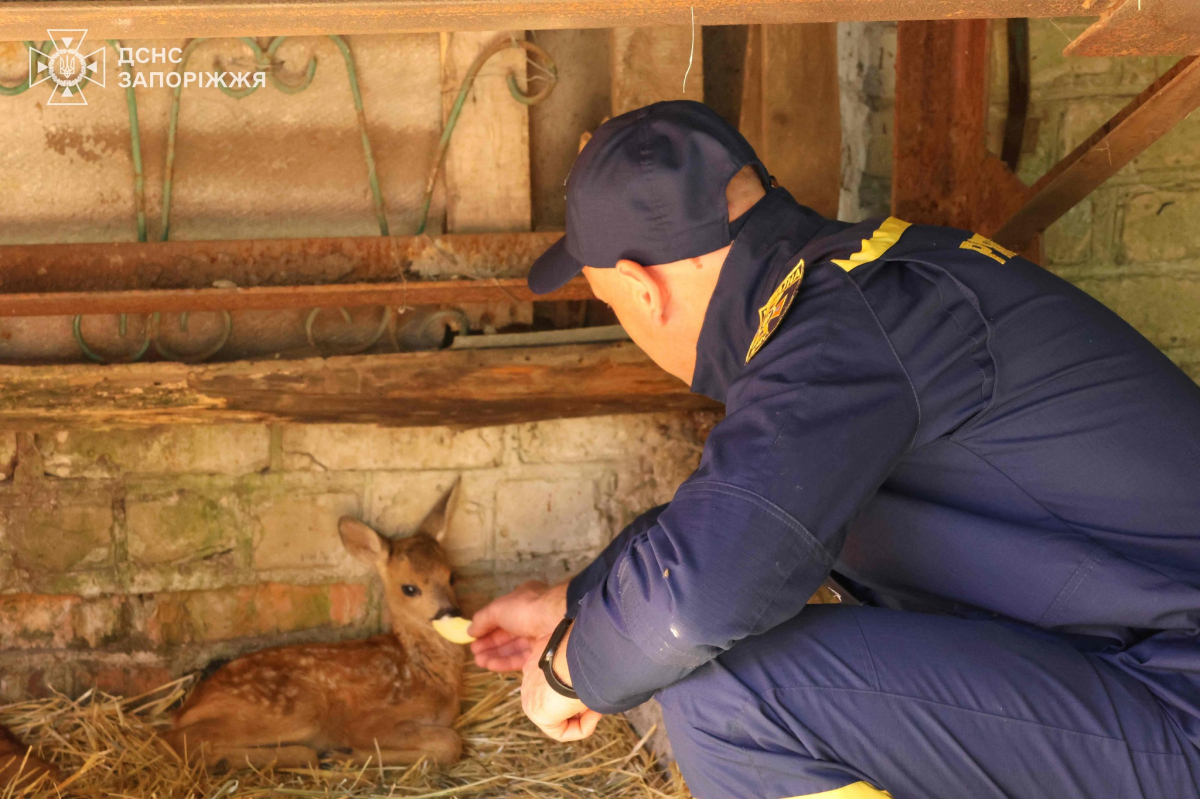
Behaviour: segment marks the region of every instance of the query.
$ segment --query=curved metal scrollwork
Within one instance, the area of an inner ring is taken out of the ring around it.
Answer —
[[[82,330],[83,314],[76,315],[73,320],[73,332],[75,340],[81,351],[87,358],[99,364],[133,363],[142,359],[152,345],[162,358],[187,363],[197,363],[208,360],[220,351],[227,343],[232,333],[233,323],[231,312],[223,310],[218,312],[223,315],[223,330],[214,343],[196,353],[176,353],[161,342],[161,314],[157,312],[149,315],[144,324],[143,341],[133,353],[122,358],[109,358],[97,353],[87,341]],[[123,339],[128,336],[128,314],[118,314],[118,336]],[[182,312],[180,316],[180,331],[188,332],[189,312]]]
[[[29,59],[31,63],[40,63],[43,58],[39,55],[34,55],[35,52],[40,53],[50,49],[54,41],[48,40],[43,42],[40,48],[32,41],[27,40],[22,42],[26,48]],[[31,88],[30,74],[27,73],[23,81],[15,86],[6,86],[0,82],[0,95],[5,96],[15,96],[21,94]]]
[[[227,343],[232,333],[233,325],[232,315],[228,310],[219,311],[223,318],[223,330],[215,342],[202,350],[194,353],[185,354],[177,353],[167,348],[161,341],[161,314],[156,312],[152,317],[150,324],[150,337],[158,354],[165,359],[187,363],[197,363],[205,361],[217,354]],[[179,328],[181,332],[188,332],[189,311],[180,313]]]
[[[417,230],[418,235],[423,234],[427,225],[434,189],[452,136],[463,107],[478,74],[486,62],[497,54],[511,48],[520,48],[538,60],[529,62],[539,66],[544,73],[545,86],[533,94],[525,94],[520,88],[515,74],[509,72],[507,76],[507,86],[512,97],[524,105],[535,105],[550,95],[558,81],[558,72],[556,64],[547,52],[535,44],[525,40],[512,38],[507,40],[501,39],[481,51],[472,63],[465,74],[455,101],[447,120],[435,154],[434,162],[427,179],[421,213]]]
[[[364,352],[372,347],[380,340],[391,324],[394,317],[394,310],[389,306],[385,306],[380,322],[373,334],[367,341],[347,347],[331,347],[327,345],[323,347],[317,343],[314,331],[314,325],[317,319],[325,308],[313,308],[307,316],[305,322],[305,333],[308,343],[325,357],[344,355],[352,355]],[[349,324],[353,321],[351,316],[345,307],[338,308],[344,322]]]
[[[80,349],[87,358],[99,364],[132,363],[140,360],[146,353],[151,345],[151,326],[148,319],[144,329],[144,338],[138,349],[131,356],[121,359],[107,359],[94,351],[87,343],[82,332],[82,314],[77,314],[73,320],[73,331],[75,339]],[[127,314],[118,314],[118,333],[121,338],[126,338],[128,321]]]

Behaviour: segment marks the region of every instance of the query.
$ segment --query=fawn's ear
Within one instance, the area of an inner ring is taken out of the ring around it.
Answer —
[[[390,543],[370,527],[361,521],[349,516],[343,516],[339,521],[338,528],[343,544],[350,554],[362,561],[375,566],[382,566],[386,563],[390,554]]]
[[[439,544],[444,543],[450,519],[456,508],[460,490],[461,478],[456,478],[449,490],[438,500],[419,526],[416,532],[425,534],[433,538]]]

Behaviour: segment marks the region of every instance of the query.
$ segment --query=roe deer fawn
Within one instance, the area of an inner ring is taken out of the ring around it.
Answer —
[[[462,646],[441,638],[430,622],[445,615],[459,615],[450,567],[440,545],[458,492],[457,483],[440,499],[412,537],[388,540],[357,519],[343,516],[338,525],[343,544],[354,556],[373,565],[382,580],[393,632],[366,639],[323,645],[297,645],[264,650],[229,662],[199,686],[176,713],[167,740],[182,755],[202,755],[211,763],[291,766],[316,764],[322,751],[341,751],[360,764],[370,758],[385,765],[406,765],[425,757],[440,765],[453,764],[461,755],[461,737],[451,726],[461,711],[459,699],[464,654]]]
[[[60,781],[61,775],[55,767],[32,754],[29,748],[19,742],[6,727],[0,726],[0,795],[5,796],[9,795],[5,789],[15,790],[16,786],[11,784],[15,781],[22,787],[31,787],[43,774],[52,782]]]

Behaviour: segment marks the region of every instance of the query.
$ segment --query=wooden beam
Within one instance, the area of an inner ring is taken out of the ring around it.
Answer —
[[[676,25],[689,24],[694,9],[697,24],[825,22],[848,20],[946,19],[1075,16],[1101,13],[1113,0],[656,0],[393,0],[14,0],[0,4],[0,40],[43,40],[47,28],[87,29],[94,38],[138,39],[452,31]]]
[[[617,343],[549,347],[429,352],[282,361],[264,361],[195,365],[166,362],[105,366],[0,367],[0,427],[58,424],[107,426],[248,421],[366,422],[400,426],[481,426],[578,416],[669,410],[720,409],[720,405],[690,391],[684,383],[662,371],[632,343]]]
[[[898,29],[897,78],[894,141],[893,214],[908,221],[978,230],[989,226],[995,215],[1005,218],[1021,205],[1028,190],[1000,160],[986,151],[986,107],[988,94],[988,23],[984,20],[928,22],[902,22]]]
[[[1090,27],[1066,47],[1064,54],[1068,56],[1163,56],[1200,54],[1200,4],[1193,0],[1126,0],[1109,8],[1099,21]]]
[[[1200,57],[1193,56],[1181,60],[1048,172],[1032,187],[1029,198],[1022,206],[988,232],[998,242],[1008,247],[1020,249],[1200,106]]]

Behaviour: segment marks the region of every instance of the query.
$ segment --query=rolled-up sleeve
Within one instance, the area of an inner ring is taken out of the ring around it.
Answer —
[[[574,618],[578,613],[583,596],[606,579],[617,558],[626,548],[633,537],[642,534],[656,524],[659,516],[669,505],[663,504],[642,513],[623,529],[594,560],[568,583],[567,596],[567,616]]]
[[[576,620],[566,655],[575,689],[588,707],[605,713],[622,711],[642,702],[748,636],[760,634],[797,614],[828,574],[840,550],[849,523],[911,445],[921,416],[912,385],[869,308],[855,289],[824,299],[824,313],[783,327],[730,388],[727,417],[710,434],[699,469],[680,488],[670,505],[607,551],[595,573],[579,584]]]

